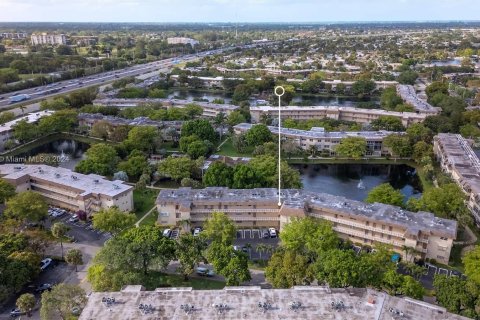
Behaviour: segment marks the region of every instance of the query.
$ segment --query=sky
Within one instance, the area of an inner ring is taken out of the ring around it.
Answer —
[[[21,21],[101,22],[262,22],[321,22],[344,21],[412,21],[465,20],[480,20],[480,0],[0,0],[0,22]]]

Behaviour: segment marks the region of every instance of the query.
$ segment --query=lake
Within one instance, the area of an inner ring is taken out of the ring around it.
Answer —
[[[73,170],[78,162],[85,158],[85,152],[90,146],[89,144],[81,142],[71,139],[60,139],[42,145],[31,149],[27,152],[18,155],[18,157],[25,157],[34,156],[42,153],[46,153],[53,154],[61,156],[61,160],[59,164],[60,167],[71,169]]]
[[[309,191],[327,193],[345,197],[351,199],[362,201],[367,197],[369,191],[373,188],[383,183],[389,182],[394,188],[400,190],[405,197],[405,201],[412,197],[417,198],[421,196],[421,187],[419,179],[415,172],[415,169],[406,165],[379,165],[357,164],[322,164],[320,165],[294,165],[294,167],[300,171],[303,188]]]
[[[293,99],[293,104],[308,103],[310,105],[337,106],[354,107],[360,102],[367,102],[371,101],[379,104],[378,100],[366,98],[364,99],[359,99],[355,97],[342,97],[328,96],[306,95],[301,95],[297,94]],[[176,98],[193,101],[196,99],[203,99],[211,102],[215,99],[223,99],[227,104],[232,102],[231,95],[219,91],[217,92],[189,90],[173,90],[168,96],[169,99]],[[250,101],[250,105],[256,105],[256,99],[252,98]]]

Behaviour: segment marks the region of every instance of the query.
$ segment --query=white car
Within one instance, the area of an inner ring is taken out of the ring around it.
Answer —
[[[45,258],[47,259],[43,259],[40,263],[40,267],[41,271],[42,271],[49,267],[52,263],[52,259],[50,258]]]
[[[75,223],[75,222],[79,221],[78,215],[74,214],[68,221],[71,223]]]
[[[275,228],[269,228],[268,230],[271,238],[276,238],[277,236],[277,234]]]
[[[171,236],[172,230],[170,229],[165,229],[163,232],[163,236],[166,237],[170,238],[169,237]]]
[[[201,232],[201,228],[200,227],[196,227],[194,230],[193,235],[194,237],[199,236],[200,232]]]

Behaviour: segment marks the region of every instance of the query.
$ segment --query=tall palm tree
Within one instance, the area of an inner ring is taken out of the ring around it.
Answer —
[[[260,257],[260,261],[262,258],[262,253],[264,253],[267,249],[267,245],[262,243],[261,243],[257,245],[256,248],[255,247],[257,253],[259,253]]]
[[[248,244],[245,244],[245,249],[246,247],[249,253],[249,258],[251,261],[252,256],[251,258],[251,253],[252,245],[250,243],[246,243]]]
[[[69,229],[69,227],[64,224],[60,222],[56,222],[51,228],[51,232],[54,237],[60,240],[61,248],[62,259],[64,258],[63,245],[63,239],[68,231]]]

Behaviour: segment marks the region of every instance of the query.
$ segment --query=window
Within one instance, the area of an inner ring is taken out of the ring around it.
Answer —
[[[169,213],[167,212],[161,212],[160,215],[162,217],[168,217],[169,215]]]
[[[445,237],[441,237],[440,239],[446,241],[444,240],[448,240],[449,239]]]
[[[441,256],[437,255],[437,259],[442,260],[444,260],[444,256]]]
[[[438,250],[441,251],[446,251],[447,249],[447,247],[442,246],[438,246]]]

